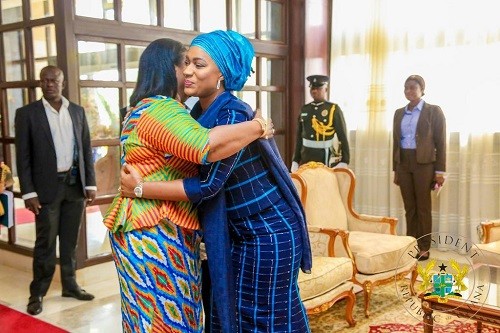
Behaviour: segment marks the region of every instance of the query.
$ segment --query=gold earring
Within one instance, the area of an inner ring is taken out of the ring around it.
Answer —
[[[219,80],[217,82],[216,89],[219,90],[220,88],[221,83],[221,79],[219,77]]]

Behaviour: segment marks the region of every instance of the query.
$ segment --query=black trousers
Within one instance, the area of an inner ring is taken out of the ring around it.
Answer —
[[[58,183],[53,185],[58,187],[57,195],[53,202],[43,204],[39,214],[35,216],[36,230],[36,238],[33,257],[33,280],[30,285],[30,296],[45,296],[50,286],[55,271],[56,263],[56,250],[57,238],[59,235],[59,252],[62,286],[63,290],[75,290],[79,287],[76,281],[76,260],[75,260],[77,241],[84,209],[85,205],[81,182],[78,180],[76,184],[71,186],[66,184],[63,177],[58,177]]]
[[[397,168],[397,173],[400,189],[404,204],[407,229],[407,235],[415,237],[417,240],[418,246],[421,251],[425,251],[429,250],[431,243],[432,221],[431,192],[431,184],[434,178],[434,167],[433,163],[423,164],[416,163],[416,150],[412,149],[401,149],[401,162]]]

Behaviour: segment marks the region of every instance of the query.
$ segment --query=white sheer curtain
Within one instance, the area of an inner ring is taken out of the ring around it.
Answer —
[[[500,217],[500,108],[497,96],[500,92],[500,1],[492,0],[469,1],[465,0],[422,0],[417,2],[405,0],[332,0],[331,100],[339,104],[343,110],[350,130],[351,166],[357,177],[355,207],[361,213],[395,216],[399,218],[398,233],[406,233],[404,211],[399,188],[392,183],[392,118],[395,110],[407,104],[403,91],[404,80],[411,74],[420,74],[426,81],[425,100],[430,103],[440,105],[446,115],[448,132],[447,167],[447,178],[445,186],[438,196],[433,195],[433,229],[466,237],[477,243],[476,226],[482,221]]]

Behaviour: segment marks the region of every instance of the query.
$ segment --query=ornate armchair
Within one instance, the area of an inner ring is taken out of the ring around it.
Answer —
[[[329,230],[325,231],[309,226],[309,231],[311,242],[313,257],[313,265],[311,274],[305,274],[300,270],[298,280],[301,299],[308,314],[316,314],[325,311],[338,301],[346,298],[346,310],[345,317],[350,327],[355,326],[355,321],[353,318],[353,310],[355,302],[355,295],[353,291],[353,264],[351,259],[346,257],[333,257],[333,248],[335,237]],[[301,178],[293,177],[292,173],[292,179],[299,193],[302,202],[306,202],[307,192],[301,190],[305,187]],[[314,236],[318,234],[323,234],[324,238]]]
[[[474,263],[481,263],[491,265],[500,266],[500,220],[494,220],[490,221],[483,222],[478,226],[478,230],[481,240],[481,244],[477,244],[477,246],[480,251],[479,255],[472,257]]]
[[[369,317],[369,307],[371,294],[374,287],[401,279],[411,273],[410,290],[415,295],[414,286],[417,276],[416,268],[418,263],[415,258],[417,245],[415,238],[408,236],[400,236],[395,234],[396,218],[360,214],[355,211],[353,204],[355,177],[351,170],[340,168],[328,168],[323,163],[309,162],[299,168],[296,172],[291,174],[292,178],[300,188],[302,203],[304,207],[312,244],[321,244],[320,238],[324,238],[322,249],[314,249],[318,252],[321,250],[336,257],[346,257],[352,259],[354,272],[352,281],[363,289],[365,310],[365,316]],[[326,240],[324,234],[328,234],[329,241]]]

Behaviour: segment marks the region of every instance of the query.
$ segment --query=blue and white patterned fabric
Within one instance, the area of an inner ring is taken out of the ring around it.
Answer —
[[[230,234],[232,270],[229,275],[233,280],[227,288],[235,288],[237,329],[219,327],[226,322],[226,318],[219,319],[219,310],[224,303],[214,304],[216,310],[212,311],[211,332],[257,332],[309,332],[308,321],[299,293],[297,279],[300,266],[305,270],[310,270],[310,247],[302,209],[289,175],[279,154],[264,145],[269,144],[270,140],[260,140],[251,144],[237,154],[218,162],[200,167],[200,176],[184,180],[184,186],[187,194],[191,201],[200,203],[199,208],[200,220],[204,228],[204,237],[207,247],[209,266],[225,267],[217,255],[224,257],[223,251],[210,252],[210,237],[214,238],[215,247],[222,248],[224,232]],[[198,121],[205,127],[237,123],[249,120],[253,116],[250,107],[226,91],[199,117]],[[219,297],[218,291],[223,289],[217,276],[213,276],[213,272],[211,267],[213,297]],[[225,219],[226,210],[229,221],[227,226],[221,226],[221,219]],[[192,113],[195,118],[200,111],[199,105],[195,105]],[[287,171],[281,174],[278,169]],[[220,207],[221,201],[226,207]]]

